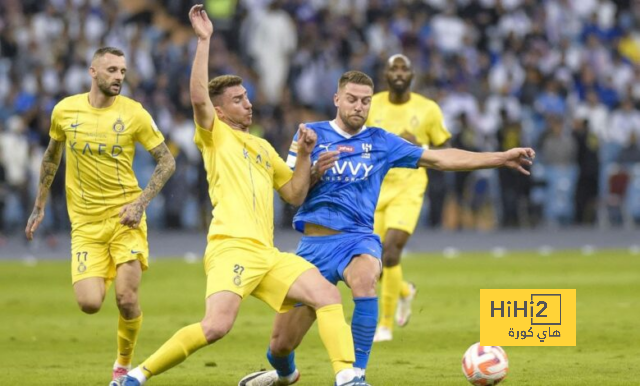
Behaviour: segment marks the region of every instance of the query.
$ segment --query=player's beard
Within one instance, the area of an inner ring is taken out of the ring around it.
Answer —
[[[360,130],[366,121],[366,116],[363,114],[357,114],[362,118],[359,118],[353,115],[347,115],[346,113],[340,112],[340,117],[343,123],[347,126],[350,131],[356,132]]]
[[[401,94],[402,94],[407,91],[411,83],[411,78],[407,79],[397,83],[395,79],[387,79],[387,82],[394,93]]]
[[[114,82],[109,83],[105,81],[102,79],[98,78],[98,82],[97,84],[100,91],[105,95],[109,97],[111,97],[119,95],[122,88],[122,84],[120,83],[117,91],[113,91],[111,88],[112,86],[118,84]]]

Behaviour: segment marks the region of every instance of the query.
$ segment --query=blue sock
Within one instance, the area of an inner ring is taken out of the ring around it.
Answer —
[[[369,358],[378,319],[378,297],[362,297],[360,298],[354,298],[355,306],[351,325],[355,351],[355,359],[354,367],[359,368],[366,369]]]
[[[285,377],[291,375],[296,369],[295,363],[294,361],[295,353],[292,351],[288,356],[282,357],[273,356],[269,347],[267,354],[267,358],[272,366],[277,372],[278,376]]]

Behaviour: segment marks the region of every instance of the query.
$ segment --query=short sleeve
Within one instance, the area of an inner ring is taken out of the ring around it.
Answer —
[[[203,128],[196,122],[194,117],[195,130],[194,139],[195,144],[201,152],[205,147],[210,147],[213,145],[212,134],[212,130],[207,130]]]
[[[60,142],[64,142],[66,138],[65,134],[61,125],[62,119],[60,112],[59,105],[56,105],[52,111],[51,120],[51,124],[49,133],[50,137],[56,141]]]
[[[422,147],[417,146],[394,134],[382,130],[380,131],[385,137],[388,150],[388,160],[390,167],[411,168],[418,168],[418,162],[423,152]]]
[[[137,115],[136,116],[136,123],[137,127],[135,140],[143,145],[144,149],[151,150],[164,142],[164,137],[158,128],[151,116],[144,108],[140,107]]]
[[[429,140],[428,143],[434,146],[440,146],[444,144],[447,140],[451,138],[451,134],[446,127],[443,114],[441,110],[438,106],[434,104],[434,108],[432,110],[432,114],[430,114],[429,125],[427,128],[427,132]]]
[[[276,190],[278,190],[292,179],[293,172],[285,161],[282,159],[271,145],[268,146],[271,161],[273,169],[274,169],[273,186]]]

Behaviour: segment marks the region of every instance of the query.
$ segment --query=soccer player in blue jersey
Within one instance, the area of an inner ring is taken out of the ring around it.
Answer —
[[[455,149],[425,150],[383,129],[365,126],[373,93],[373,81],[366,74],[350,70],[341,76],[334,99],[338,115],[331,121],[310,123],[305,126],[317,132],[317,143],[311,157],[313,162],[327,162],[339,154],[334,166],[322,175],[312,175],[316,182],[294,218],[294,229],[304,233],[296,253],[316,265],[324,276],[334,284],[342,279],[351,289],[355,306],[352,322],[352,328],[356,357],[355,368],[364,377],[378,318],[378,301],[376,295],[376,284],[380,276],[382,249],[379,237],[373,233],[374,213],[383,179],[389,169],[396,167],[412,168],[425,167],[450,171],[473,170],[485,168],[508,167],[529,175],[525,167],[531,165],[535,154],[531,148],[515,148],[505,152],[477,153]],[[251,374],[241,380],[240,386],[273,385],[286,385],[294,383],[298,378],[293,352],[315,320],[313,309],[302,306],[276,316],[267,358],[276,371],[264,371]],[[289,167],[295,165],[297,152],[295,136],[288,158]]]

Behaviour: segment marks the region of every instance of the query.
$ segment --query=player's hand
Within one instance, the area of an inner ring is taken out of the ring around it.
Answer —
[[[320,154],[317,161],[312,168],[312,175],[319,178],[323,176],[325,172],[334,166],[339,157],[340,151],[326,151],[321,153]]]
[[[137,200],[131,203],[126,205],[120,210],[119,215],[120,219],[120,223],[134,229],[138,228],[145,210],[145,206]]]
[[[199,39],[206,39],[210,37],[213,33],[214,29],[213,25],[206,12],[202,4],[197,4],[192,7],[189,12],[189,17],[192,26],[195,32]]]
[[[28,240],[32,240],[34,232],[37,230],[42,221],[44,217],[44,208],[33,207],[34,208],[29,218],[25,231],[26,236]]]
[[[298,143],[298,156],[308,157],[312,152],[315,147],[317,139],[317,134],[311,129],[306,128],[306,124],[301,124],[299,125],[297,145]]]
[[[535,151],[530,148],[514,148],[504,152],[505,157],[505,161],[503,166],[516,170],[526,175],[530,175],[530,172],[524,168],[524,166],[528,167],[532,165],[535,157]]]

